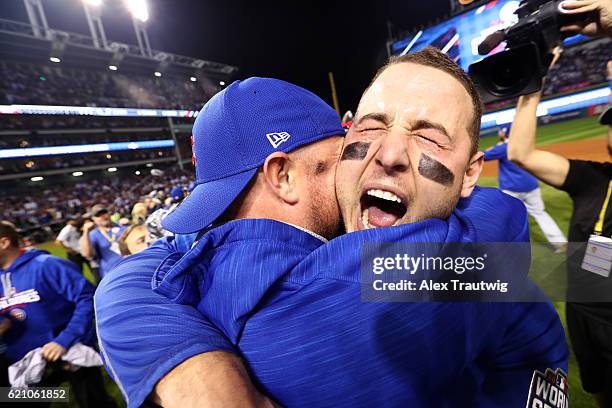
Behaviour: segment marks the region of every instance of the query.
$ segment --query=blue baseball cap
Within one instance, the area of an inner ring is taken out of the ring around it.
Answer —
[[[170,194],[171,198],[175,200],[180,200],[182,197],[183,199],[184,191],[183,187],[179,186],[175,186],[170,192]]]
[[[246,187],[270,154],[278,151],[289,152],[303,146],[328,137],[346,134],[336,111],[314,94],[298,86],[276,79],[252,77],[243,81],[236,81],[210,99],[199,113],[193,127],[193,159],[196,170],[196,186],[188,197],[161,222],[164,228],[175,233],[186,234],[198,231],[212,224],[231,204]]]

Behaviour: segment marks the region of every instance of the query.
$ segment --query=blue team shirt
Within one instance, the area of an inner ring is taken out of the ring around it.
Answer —
[[[6,346],[3,356],[11,363],[18,361],[28,352],[53,340],[67,349],[75,343],[93,344],[95,337],[93,323],[93,298],[94,288],[82,275],[74,263],[58,258],[40,250],[30,250],[25,252],[13,262],[7,270],[0,269],[3,284],[0,288],[0,315],[11,320],[11,327],[0,339]]]
[[[533,368],[566,368],[568,350],[557,314],[549,303],[499,304],[473,303],[361,303],[359,284],[360,245],[365,242],[432,242],[526,240],[528,235],[524,205],[494,190],[478,190],[471,199],[463,200],[448,222],[437,220],[347,234],[326,244],[308,233],[288,225],[268,220],[244,220],[233,222],[205,234],[193,248],[181,239],[158,242],[154,247],[122,262],[101,284],[95,299],[102,350],[108,370],[119,384],[130,406],[138,406],[164,374],[189,356],[216,349],[231,350],[237,347],[250,367],[255,383],[281,403],[290,406],[492,406],[516,406],[525,403]],[[196,302],[207,315],[199,319],[184,304],[172,304],[164,295],[185,303]],[[191,289],[203,276],[208,291],[202,299]],[[151,277],[160,294],[146,291],[144,284]],[[191,351],[175,357],[173,353],[188,347]],[[124,345],[135,344],[132,353]]]
[[[484,152],[484,161],[498,160],[499,178],[499,185],[501,189],[516,192],[528,192],[538,188],[538,180],[532,175],[507,158],[507,141],[494,146]]]
[[[110,238],[114,238],[113,242],[110,241],[102,234],[98,227],[91,231],[90,231],[89,235],[91,246],[95,250],[98,261],[100,265],[100,276],[104,277],[106,273],[116,266],[123,257],[119,254],[111,249],[113,243],[118,243],[121,236],[127,227],[122,227],[115,226],[105,230]]]

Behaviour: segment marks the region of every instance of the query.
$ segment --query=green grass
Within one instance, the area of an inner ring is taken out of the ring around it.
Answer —
[[[538,127],[537,134],[537,145],[543,145],[589,139],[605,135],[605,130],[598,122],[596,117],[588,117],[554,123],[549,125]],[[494,145],[498,142],[497,135],[482,137],[480,144],[480,149],[484,150]]]

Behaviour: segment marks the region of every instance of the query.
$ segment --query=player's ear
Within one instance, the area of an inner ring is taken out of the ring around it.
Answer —
[[[267,186],[272,190],[273,194],[285,203],[294,205],[300,200],[297,191],[296,180],[296,168],[295,163],[287,153],[281,152],[275,152],[267,157],[263,167],[263,173]]]
[[[9,238],[7,237],[0,237],[0,249],[5,250],[7,250],[10,246],[11,248],[11,242]]]
[[[479,151],[472,156],[470,160],[467,168],[463,177],[463,183],[461,191],[461,197],[464,198],[469,197],[473,191],[479,178],[483,168],[484,158],[484,153]]]

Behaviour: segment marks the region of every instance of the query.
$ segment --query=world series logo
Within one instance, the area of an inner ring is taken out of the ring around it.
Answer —
[[[569,408],[568,387],[568,381],[567,376],[563,370],[559,368],[554,371],[548,368],[545,373],[535,370],[532,379],[526,408]]]

